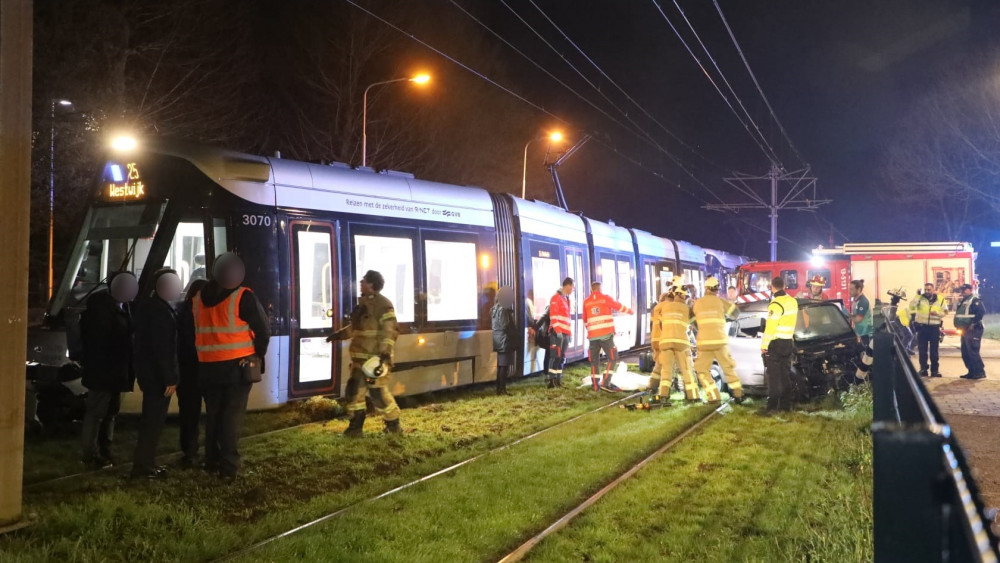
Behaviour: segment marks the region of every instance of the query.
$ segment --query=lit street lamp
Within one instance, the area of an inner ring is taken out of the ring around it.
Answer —
[[[526,193],[526,175],[527,151],[530,144],[538,140],[547,138],[552,143],[558,143],[563,140],[563,136],[561,132],[555,131],[546,136],[537,137],[528,141],[525,146],[524,150],[524,154],[522,178],[522,199],[525,199]]]
[[[55,123],[57,106],[68,108],[72,106],[72,102],[65,99],[50,99],[51,108],[50,119],[50,141],[49,214],[48,257],[48,297],[51,301],[53,290],[54,276],[53,261],[54,239],[54,199],[55,177]]]
[[[362,143],[362,167],[366,166],[367,127],[367,99],[368,91],[373,87],[387,84],[407,81],[422,85],[430,82],[430,75],[423,73],[410,77],[400,78],[384,81],[374,83],[370,85],[365,89],[363,97],[363,120]]]

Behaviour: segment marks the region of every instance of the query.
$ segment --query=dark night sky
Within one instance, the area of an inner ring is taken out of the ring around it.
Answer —
[[[889,203],[877,198],[881,152],[904,108],[954,64],[988,56],[997,46],[990,36],[1000,23],[1000,2],[951,0],[747,1],[722,0],[721,5],[761,85],[790,136],[819,179],[820,196],[835,200],[819,214],[785,212],[778,233],[801,244],[779,243],[779,256],[797,258],[814,245],[827,243],[829,220],[852,242],[921,238],[921,232],[881,219]],[[720,181],[729,170],[763,174],[769,165],[650,1],[584,2],[569,0],[536,0],[541,8],[614,79],[661,122],[723,170],[690,153],[647,120],[604,80],[601,88],[669,150],[682,157],[697,177],[726,199],[739,198]],[[766,234],[746,228],[720,214],[700,209],[701,200],[712,197],[650,147],[641,144],[503,46],[496,51],[508,62],[509,85],[582,128],[610,132],[611,142],[684,187],[682,191],[625,161],[593,141],[566,163],[562,176],[571,207],[591,216],[714,247],[766,258]],[[681,2],[681,6],[787,166],[795,167],[795,160],[756,93],[710,1]],[[501,4],[461,3],[591,100],[601,99]],[[526,0],[510,3],[595,82],[599,74],[571,49]],[[439,11],[427,12],[434,25],[462,15],[444,1]],[[671,0],[660,0],[660,4],[678,27],[685,26]],[[741,215],[762,228],[767,224],[764,210]],[[538,169],[531,174],[539,192],[546,179]]]

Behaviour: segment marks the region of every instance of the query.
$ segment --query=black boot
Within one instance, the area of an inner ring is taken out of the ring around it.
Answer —
[[[655,394],[659,393],[660,381],[660,377],[650,377],[649,384],[646,391],[650,394]]]
[[[353,438],[362,436],[363,432],[363,426],[366,416],[365,410],[358,410],[352,414],[348,428],[343,432],[344,436]]]
[[[385,425],[384,432],[388,434],[401,434],[402,432],[399,421],[398,419],[390,421],[385,421]]]
[[[553,378],[548,378],[546,388],[551,389],[555,387],[555,379]]]

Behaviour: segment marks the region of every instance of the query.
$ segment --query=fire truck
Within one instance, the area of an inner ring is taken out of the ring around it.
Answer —
[[[772,277],[781,276],[790,295],[806,297],[808,281],[818,274],[826,280],[824,291],[827,298],[849,302],[849,282],[855,279],[865,280],[865,293],[870,299],[887,300],[886,294],[890,289],[902,287],[912,299],[925,283],[933,283],[953,311],[959,286],[968,283],[975,285],[977,281],[974,268],[976,254],[971,244],[963,242],[925,242],[921,243],[856,243],[830,248],[816,248],[810,260],[794,262],[752,262],[739,266],[737,280],[741,302],[747,302],[766,299]]]

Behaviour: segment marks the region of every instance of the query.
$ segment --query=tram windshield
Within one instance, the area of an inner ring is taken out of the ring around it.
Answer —
[[[92,207],[78,236],[66,275],[53,302],[50,313],[56,314],[64,307],[79,304],[115,271],[127,270],[139,277],[145,268],[169,267],[177,271],[185,287],[193,280],[206,277],[205,243],[205,227],[202,221],[184,222],[168,225],[161,224],[166,204],[155,202]],[[147,264],[155,235],[161,231],[169,231],[172,241],[161,264]],[[221,248],[225,248],[224,227],[217,234]]]

